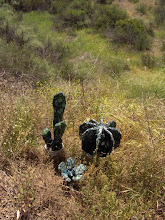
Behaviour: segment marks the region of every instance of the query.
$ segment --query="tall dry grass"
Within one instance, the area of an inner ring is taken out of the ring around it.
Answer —
[[[97,82],[89,81],[83,84],[76,82],[66,82],[59,79],[58,82],[52,82],[42,86],[39,82],[36,90],[26,89],[20,87],[19,92],[17,87],[12,86],[7,83],[2,87],[2,101],[0,118],[1,128],[1,169],[4,173],[8,171],[14,181],[19,185],[21,192],[19,197],[15,199],[14,214],[17,210],[21,210],[22,215],[26,213],[30,219],[35,219],[35,210],[39,210],[44,213],[47,209],[47,214],[52,220],[52,213],[56,212],[54,205],[65,207],[66,196],[63,201],[56,199],[57,194],[53,191],[51,187],[60,188],[64,187],[56,180],[62,181],[56,172],[54,177],[53,162],[44,154],[43,149],[44,142],[40,136],[44,128],[48,127],[52,130],[53,111],[52,102],[53,95],[57,92],[63,92],[66,96],[67,103],[64,117],[67,127],[63,137],[63,141],[65,148],[66,158],[73,156],[78,164],[84,162],[87,166],[87,170],[82,181],[76,186],[67,187],[59,192],[61,200],[68,189],[70,197],[67,200],[71,206],[70,210],[62,214],[56,219],[62,219],[68,215],[68,219],[136,219],[164,219],[164,185],[165,181],[164,177],[165,165],[164,157],[165,153],[164,146],[165,138],[164,121],[165,107],[164,99],[152,98],[139,98],[135,99],[127,98],[127,93],[118,86],[103,79]],[[123,135],[120,148],[116,149],[111,155],[88,164],[81,157],[81,142],[78,135],[79,125],[85,121],[93,118],[99,121],[103,115],[105,122],[115,120]],[[74,202],[76,202],[76,209],[71,208]],[[34,184],[37,182],[39,188]],[[26,197],[31,199],[26,201]]]

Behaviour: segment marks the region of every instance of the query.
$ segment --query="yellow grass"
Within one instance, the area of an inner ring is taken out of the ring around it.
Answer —
[[[100,81],[90,82],[86,82],[84,89],[79,82],[65,82],[61,80],[57,83],[52,83],[45,85],[39,85],[36,90],[27,90],[20,95],[16,92],[17,88],[8,84],[2,89],[3,101],[3,105],[1,105],[1,115],[0,122],[2,126],[1,137],[1,172],[3,198],[4,207],[2,211],[6,215],[15,216],[18,209],[22,216],[28,216],[29,219],[45,218],[53,219],[53,215],[58,219],[64,219],[67,215],[69,219],[129,219],[134,217],[140,219],[144,217],[148,219],[158,218],[163,219],[164,182],[165,152],[164,148],[165,138],[164,120],[165,110],[165,103],[164,99],[152,98],[147,98],[133,99],[127,98],[126,93],[119,85],[115,85],[106,79],[100,79]],[[77,185],[63,188],[62,184],[63,180],[56,172],[54,176],[53,162],[45,154],[43,150],[44,143],[41,137],[41,133],[46,126],[52,130],[53,109],[52,106],[52,98],[55,93],[60,91],[65,93],[67,101],[64,117],[67,127],[63,140],[65,147],[66,158],[73,156],[77,163],[86,162],[81,160],[81,142],[78,135],[79,125],[89,119],[93,118],[99,121],[102,115],[106,122],[113,120],[117,121],[117,126],[121,131],[123,135],[120,148],[116,149],[111,155],[106,158],[87,165],[87,170],[82,181]],[[8,191],[10,185],[16,192],[17,196]],[[8,210],[6,201],[14,207]],[[61,211],[58,217],[56,205]],[[7,171],[11,176],[3,177]],[[14,189],[13,188],[13,182],[15,182]],[[7,180],[8,185],[5,184]]]

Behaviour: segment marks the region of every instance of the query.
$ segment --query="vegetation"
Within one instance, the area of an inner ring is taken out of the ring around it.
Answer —
[[[165,18],[165,1],[163,0],[159,0],[158,3],[157,7],[155,9],[155,20],[157,24],[157,25],[161,25],[164,24]]]
[[[140,1],[138,0],[129,0],[129,2],[134,3],[138,3]]]
[[[138,12],[142,14],[146,14],[147,12],[147,5],[144,3],[140,3],[140,5],[139,3],[136,9],[137,11]]]
[[[127,19],[123,20],[119,20],[116,24],[114,31],[115,35],[114,36],[115,41],[121,43],[127,43],[132,45],[138,50],[140,50],[149,49],[150,45],[150,40],[147,34],[147,32],[143,24],[139,21],[135,19]]]
[[[165,141],[164,119],[165,111],[165,82],[164,24],[158,25],[155,12],[160,5],[161,1],[156,5],[152,6],[154,10],[141,15],[141,19],[137,18],[140,14],[136,12],[137,4],[130,4],[134,9],[132,16],[122,8],[122,2],[116,1],[73,1],[69,0],[35,1],[6,1],[0,0],[0,86],[1,90],[0,121],[1,126],[0,139],[0,193],[1,197],[0,218],[5,219],[96,219],[164,219],[165,215],[164,201],[165,197],[164,161],[165,153],[164,145]],[[67,126],[63,139],[66,159],[71,156],[75,159],[77,164],[86,163],[87,169],[82,180],[75,184],[67,185],[56,170],[58,162],[50,159],[45,153],[43,148],[44,144],[41,135],[44,128],[49,127],[52,131],[53,117],[52,97],[58,92],[63,92],[66,96],[67,102],[64,117]],[[89,162],[83,159],[81,149],[81,143],[78,133],[79,125],[85,121],[92,118],[100,121],[102,115],[105,121],[115,120],[123,135],[121,145],[110,156]],[[150,7],[150,1],[143,1]]]

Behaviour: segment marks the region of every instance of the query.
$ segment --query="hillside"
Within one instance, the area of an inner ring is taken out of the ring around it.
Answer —
[[[0,121],[1,126],[0,139],[0,203],[0,219],[58,219],[94,219],[98,220],[107,219],[164,219],[165,215],[165,109],[165,12],[165,0],[144,0],[115,0],[68,1],[56,0],[48,1],[44,0],[34,1],[6,1],[0,0],[0,86],[1,90]],[[76,160],[76,164],[84,163],[87,168],[82,180],[75,183],[67,184],[57,171],[59,161],[51,159],[44,151],[44,143],[41,134],[46,127],[53,131],[53,112],[52,99],[56,92],[63,92],[66,96],[66,108],[64,114],[64,120],[67,126],[63,139],[65,158],[72,157]],[[94,159],[90,164],[82,157],[81,142],[79,136],[79,125],[93,118],[99,122],[103,115],[105,123],[111,120],[117,121],[117,127],[122,133],[121,145],[105,158]]]

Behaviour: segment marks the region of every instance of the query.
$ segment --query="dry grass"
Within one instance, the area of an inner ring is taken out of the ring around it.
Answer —
[[[8,175],[3,171],[0,172],[1,186],[0,190],[1,194],[1,202],[2,206],[0,216],[3,219],[16,219],[16,215],[20,214],[20,219],[67,219],[78,219],[78,216],[82,213],[84,209],[78,202],[80,202],[82,197],[81,193],[75,191],[64,185],[62,179],[56,175],[54,175],[53,165],[51,163],[39,164],[37,166],[31,165],[21,160],[13,163],[12,170],[12,174]]]
[[[142,3],[146,4],[146,6],[150,7],[154,7],[155,5],[155,0],[139,0],[139,2],[137,3],[132,3],[128,1],[130,0],[115,0],[116,4],[117,2],[123,10],[127,11],[129,16],[132,17],[138,16],[138,14],[136,10],[137,5]],[[144,15],[143,19],[145,17]],[[147,16],[146,17],[147,19]]]
[[[58,84],[53,82],[49,84],[45,85],[38,84],[38,88],[35,90],[20,88],[18,92],[18,85],[11,87],[7,82],[3,84],[2,91],[2,101],[0,122],[2,126],[1,137],[1,159],[0,163],[1,167],[1,199],[2,205],[1,215],[4,220],[8,216],[14,219],[19,212],[23,219],[111,219],[164,219],[164,171],[165,163],[164,159],[165,153],[164,149],[165,137],[164,123],[165,107],[164,99],[152,98],[128,99],[125,94],[125,91],[120,88],[120,84],[115,84],[104,77],[98,81],[84,83],[84,87],[78,82],[65,82],[59,79]],[[117,121],[117,127],[122,131],[123,135],[121,146],[105,159],[101,159],[91,164],[87,164],[87,170],[82,181],[76,185],[70,186],[63,185],[63,180],[54,169],[53,163],[43,152],[43,141],[40,135],[45,127],[52,129],[53,110],[52,107],[52,98],[55,93],[60,91],[64,92],[67,99],[67,104],[64,116],[67,127],[63,140],[65,147],[66,158],[73,156],[78,164],[82,162],[81,153],[81,144],[78,134],[79,125],[86,120],[93,118],[99,121],[103,115],[106,123],[113,119]]]
[[[127,47],[125,49],[114,46],[109,47],[106,41],[97,35],[91,34],[86,31],[82,30],[77,33],[77,37],[72,49],[76,56],[71,59],[74,65],[74,70],[79,77],[80,81],[65,81],[57,78],[43,85],[39,82],[33,89],[29,80],[21,80],[10,75],[4,67],[4,63],[8,64],[7,59],[2,64],[2,69],[0,85],[1,92],[0,119],[1,128],[0,135],[0,200],[1,204],[0,211],[0,219],[42,219],[89,219],[93,220],[126,219],[154,219],[163,220],[165,216],[165,139],[165,106],[164,73],[162,68],[150,70],[140,64],[140,53],[130,52]],[[44,142],[41,136],[43,129],[47,127],[52,131],[53,117],[52,99],[56,92],[63,92],[66,96],[67,103],[64,117],[67,127],[63,137],[66,158],[71,156],[75,159],[77,164],[84,163],[88,166],[82,180],[76,184],[67,185],[56,170],[59,160],[52,161],[43,150]],[[123,135],[120,147],[106,158],[98,159],[94,158],[93,162],[89,163],[82,158],[81,143],[78,133],[80,124],[92,118],[100,121],[102,115],[105,121],[115,120]],[[35,14],[24,14],[31,27],[37,17],[44,26],[39,28],[37,33],[45,38],[46,32],[56,40],[60,38],[66,38],[60,33],[50,32],[52,21],[46,18],[43,13]],[[111,73],[109,64],[114,56],[114,67],[129,59],[130,72],[123,72],[121,67],[121,77],[105,74],[106,70]],[[137,5],[123,0],[118,2],[132,17],[137,15],[135,9]],[[37,77],[48,74],[48,69],[41,72],[39,66],[35,66],[35,72]],[[160,44],[156,42],[153,48],[155,56],[160,54]],[[163,39],[163,32],[157,31],[157,38]],[[145,20],[150,19],[150,14],[142,16]],[[153,5],[154,1],[146,0],[146,4]],[[5,46],[2,54],[8,56]],[[11,57],[15,54],[14,50],[9,51]],[[54,69],[48,67],[49,71],[54,73]],[[11,70],[15,67],[12,62]],[[7,44],[10,50],[11,45]],[[16,65],[16,69],[21,68]],[[41,60],[37,61],[42,64]]]

